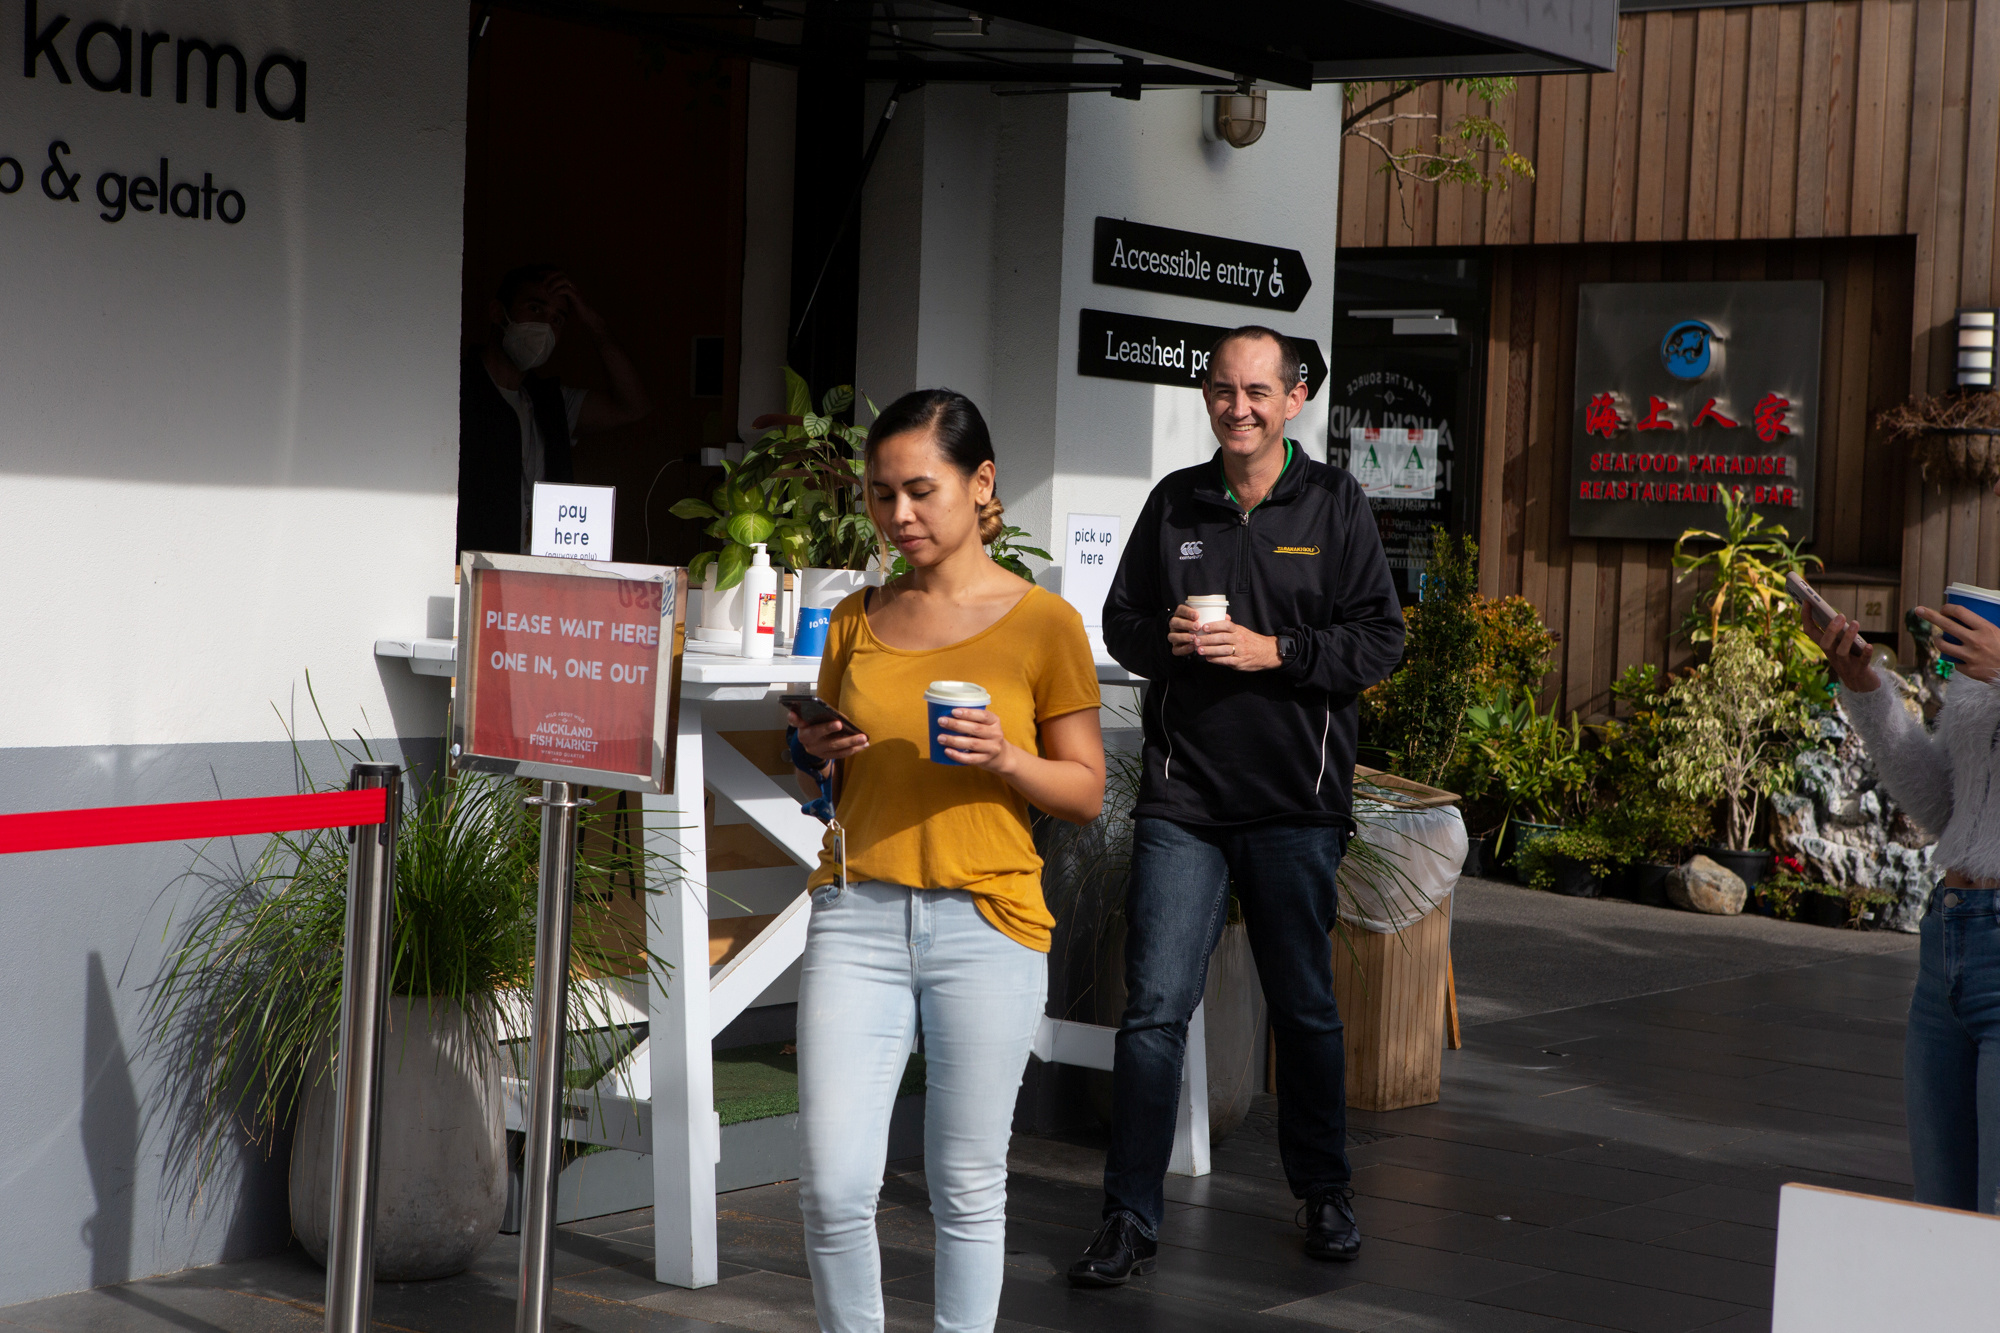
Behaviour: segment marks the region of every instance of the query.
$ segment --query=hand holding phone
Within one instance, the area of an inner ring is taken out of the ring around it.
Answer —
[[[800,729],[800,743],[818,757],[832,759],[847,757],[867,747],[868,742],[860,727],[824,700],[810,694],[785,694],[780,697],[794,724]]]
[[[1814,588],[1794,571],[1786,575],[1786,590],[1805,608],[1809,620],[1814,628],[1823,632],[1831,625],[1839,614]],[[1872,651],[1869,645],[1857,634],[1853,639],[1849,652],[1856,657],[1866,659]]]

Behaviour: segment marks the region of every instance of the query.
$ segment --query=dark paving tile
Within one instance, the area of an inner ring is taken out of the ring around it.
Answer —
[[[1452,1213],[1385,1234],[1402,1243],[1461,1253],[1470,1253],[1517,1238],[1521,1234],[1542,1229],[1523,1222],[1462,1213]]]
[[[1707,1219],[1723,1220],[1776,1229],[1780,1196],[1775,1189],[1754,1191],[1718,1185],[1703,1185],[1692,1190],[1655,1201],[1652,1206],[1668,1211],[1685,1213]]]
[[[1289,1316],[1326,1327],[1358,1333],[1520,1333],[1571,1333],[1589,1326],[1549,1317],[1399,1289],[1366,1284],[1272,1308],[1269,1313]]]
[[[1741,1308],[1718,1301],[1567,1273],[1558,1273],[1489,1293],[1479,1302],[1630,1333],[1690,1333],[1742,1312]]]
[[[1508,1185],[1521,1184],[1584,1198],[1619,1203],[1637,1203],[1683,1191],[1687,1185],[1680,1178],[1597,1164],[1550,1160],[1546,1157],[1439,1140],[1407,1137],[1383,1144],[1374,1160],[1381,1163],[1417,1167],[1437,1172]]]
[[[1666,1292],[1717,1299],[1739,1307],[1768,1308],[1771,1302],[1772,1270],[1766,1266],[1569,1230],[1550,1230],[1522,1236],[1482,1250],[1480,1255],[1524,1266],[1603,1279]]]
[[[1775,1267],[1776,1231],[1759,1226],[1752,1226],[1731,1222],[1713,1222],[1661,1238],[1656,1243],[1665,1247],[1771,1267]]]
[[[190,1333],[304,1333],[324,1326],[321,1310],[212,1287],[162,1287],[148,1282],[98,1289],[12,1306],[0,1312],[0,1327],[11,1326],[46,1333],[158,1333],[162,1330],[186,1330]]]
[[[1225,1333],[1302,1333],[1313,1326],[1287,1317],[1243,1311],[1163,1294],[1138,1283],[1116,1290],[1083,1290],[1072,1288],[1062,1276],[1026,1274],[1011,1268],[1004,1279],[1000,1305],[1001,1320],[1073,1333]],[[931,1300],[931,1276],[926,1274],[884,1285],[885,1296],[928,1306]]]
[[[1743,1312],[1702,1328],[1699,1333],[1770,1333],[1772,1326],[1771,1311],[1744,1311]]]
[[[1615,1210],[1569,1223],[1566,1229],[1587,1234],[1643,1243],[1650,1243],[1704,1225],[1699,1219],[1688,1214],[1641,1206],[1634,1206]]]
[[[1354,1176],[1354,1188],[1361,1195],[1402,1200],[1454,1211],[1489,1216],[1509,1216],[1534,1225],[1553,1226],[1604,1211],[1606,1202],[1518,1184],[1497,1184],[1394,1165],[1365,1168]]]

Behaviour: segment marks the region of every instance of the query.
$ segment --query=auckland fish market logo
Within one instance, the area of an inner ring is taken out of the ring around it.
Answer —
[[[1686,320],[1676,324],[1668,330],[1661,343],[1661,357],[1666,369],[1676,378],[1686,381],[1699,380],[1713,368],[1715,335],[1711,327],[1700,320]]]

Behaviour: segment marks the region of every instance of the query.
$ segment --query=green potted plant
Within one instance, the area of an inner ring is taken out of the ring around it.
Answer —
[[[1529,887],[1573,897],[1600,897],[1605,883],[1619,873],[1628,862],[1629,853],[1602,830],[1589,824],[1561,829],[1523,845],[1516,854],[1515,869],[1522,882]]]
[[[1469,538],[1455,538],[1441,526],[1432,527],[1432,556],[1426,568],[1419,602],[1405,610],[1406,640],[1401,665],[1388,679],[1369,690],[1370,721],[1395,773],[1426,785],[1442,787],[1459,768],[1466,732],[1466,714],[1477,699],[1482,630],[1476,610],[1477,544]]]
[[[463,1272],[493,1240],[505,1209],[507,1168],[501,1097],[503,1010],[526,1005],[533,983],[540,815],[522,805],[528,785],[454,770],[426,782],[411,777],[398,827],[390,1002],[385,1023],[381,1163],[374,1256],[377,1277],[405,1281]],[[204,890],[190,915],[167,924],[174,940],[149,1003],[152,1037],[174,1055],[173,1076],[187,1126],[178,1139],[197,1183],[206,1176],[224,1139],[214,1127],[234,1121],[268,1146],[296,1119],[290,1174],[293,1229],[310,1253],[324,1263],[334,1122],[332,1052],[339,1021],[348,862],[345,829],[275,835],[247,864],[203,854],[189,877]],[[605,992],[583,978],[636,972],[664,979],[667,970],[617,927],[587,917],[578,923],[569,976],[571,1033],[613,1026]],[[593,827],[581,841],[611,853],[579,857],[579,902],[635,866],[637,854]]]
[[[1533,695],[1501,688],[1486,700],[1468,709],[1468,722],[1478,737],[1473,767],[1478,790],[1495,793],[1503,812],[1495,837],[1505,859],[1511,861],[1525,843],[1553,833],[1568,819],[1580,815],[1591,787],[1595,757],[1586,746],[1586,730],[1573,710],[1565,722],[1553,709],[1543,713]]]
[[[1592,817],[1593,825],[1627,853],[1624,871],[1606,883],[1607,891],[1649,905],[1666,906],[1665,878],[1683,858],[1684,850],[1709,838],[1712,822],[1707,807],[1667,788],[1661,781],[1661,752],[1666,740],[1665,722],[1671,705],[1655,665],[1648,663],[1629,666],[1612,687],[1613,697],[1628,715],[1599,724],[1598,775],[1600,808]]]
[[[1769,863],[1770,851],[1751,847],[1761,801],[1773,792],[1789,790],[1794,779],[1793,758],[1806,742],[1808,707],[1799,693],[1786,687],[1784,664],[1747,628],[1724,626],[1714,641],[1709,659],[1671,683],[1666,693],[1672,708],[1664,722],[1665,740],[1660,753],[1662,779],[1669,790],[1689,800],[1720,803],[1724,813],[1724,844],[1701,850],[1740,875],[1752,889]]]
[[[889,552],[869,516],[862,488],[866,428],[839,419],[854,410],[858,395],[851,384],[828,389],[815,412],[809,384],[788,366],[784,371],[787,395],[785,412],[756,417],[752,427],[768,431],[745,452],[745,465],[758,467],[773,485],[773,507],[798,523],[804,539],[796,553],[787,549],[786,560],[799,573],[801,606],[828,606],[870,581],[878,581],[890,562]],[[879,415],[872,402],[859,396],[872,415]]]

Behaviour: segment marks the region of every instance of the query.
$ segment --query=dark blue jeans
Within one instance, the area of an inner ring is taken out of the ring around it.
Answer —
[[[2000,891],[1939,888],[1934,890],[1920,929],[1920,973],[1912,998],[1906,1035],[1905,1092],[1916,1202],[1992,1214],[2000,1194],[2000,903]]]
[[[1111,1139],[1106,1163],[1104,1217],[1128,1213],[1149,1237],[1157,1237],[1164,1213],[1163,1183],[1171,1155],[1189,1022],[1204,990],[1207,964],[1227,921],[1227,899],[1233,881],[1276,1037],[1280,1154],[1291,1190],[1301,1198],[1351,1179],[1345,1148],[1344,1032],[1332,989],[1332,942],[1337,900],[1335,875],[1346,845],[1345,829],[1312,825],[1263,825],[1238,831],[1191,829],[1163,819],[1137,819],[1126,916],[1125,974],[1129,997],[1116,1040]]]

